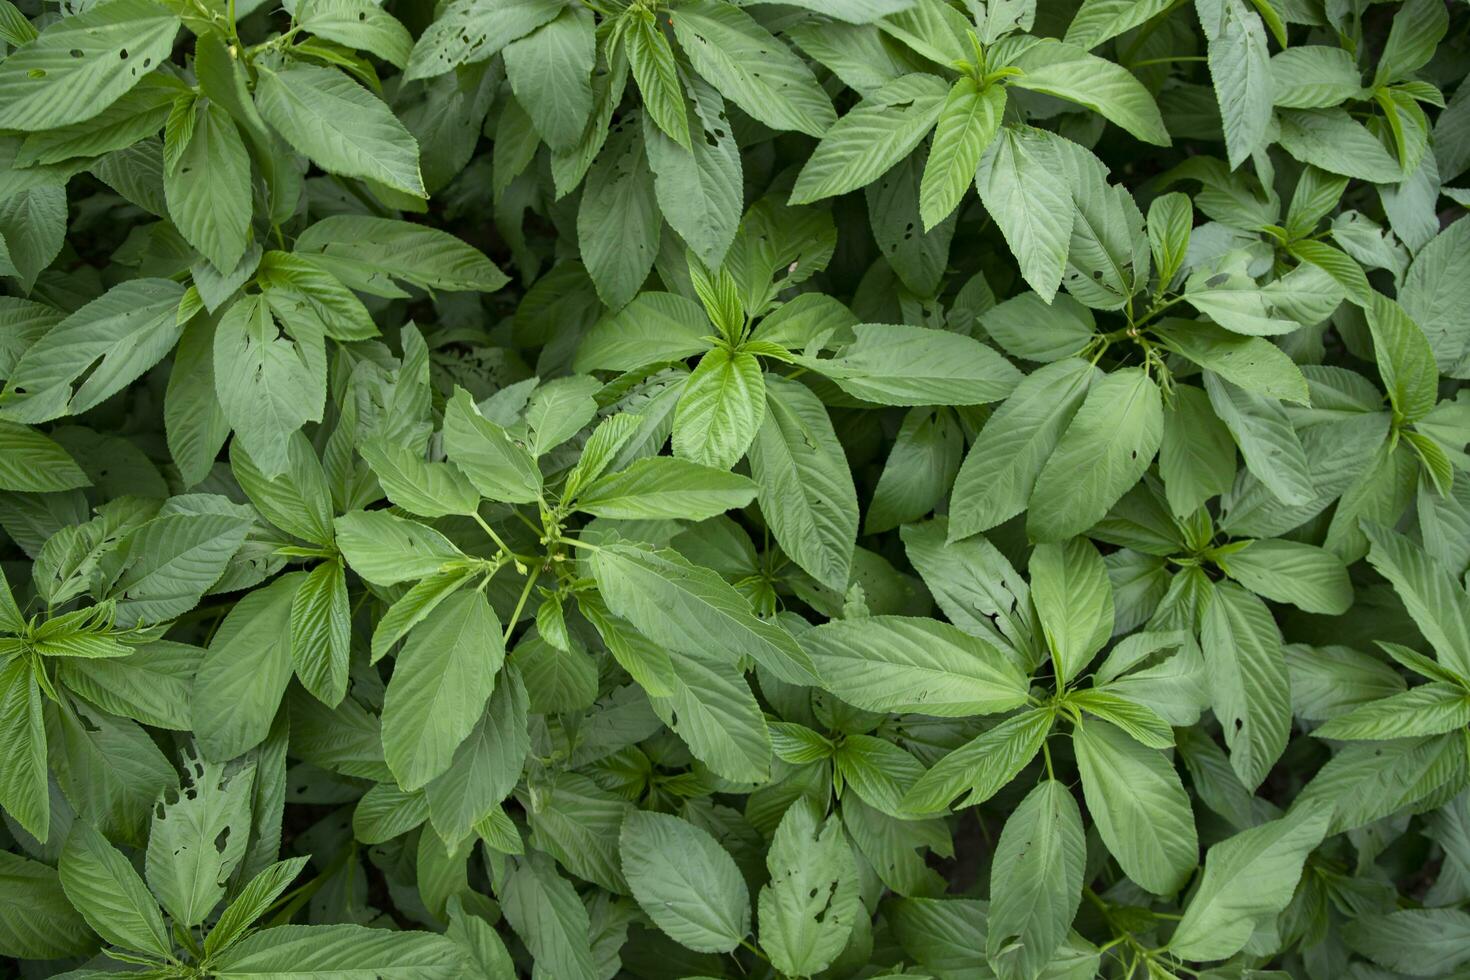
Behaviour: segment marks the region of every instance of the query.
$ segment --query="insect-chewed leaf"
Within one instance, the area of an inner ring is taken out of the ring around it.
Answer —
[[[861,907],[855,863],[849,845],[835,816],[820,822],[805,804],[791,805],[778,828],[766,861],[772,879],[759,893],[759,922],[761,943],[778,969],[790,975],[811,975],[825,970],[845,947]]]
[[[110,0],[52,24],[0,64],[0,128],[26,131],[48,129],[85,121],[97,115],[168,59],[180,24],[179,17],[165,5],[148,0]]]
[[[1470,969],[1470,453],[1470,164],[1470,12],[1441,0],[1365,4],[1234,0],[466,0],[386,5],[377,0],[0,0],[0,492],[0,954],[23,976],[106,971],[268,980],[981,976],[1017,980],[1266,974],[1452,976]]]

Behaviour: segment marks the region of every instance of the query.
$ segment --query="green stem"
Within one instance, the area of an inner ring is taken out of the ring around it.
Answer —
[[[1133,69],[1154,65],[1177,63],[1200,62],[1208,61],[1206,56],[1170,56],[1146,59],[1131,63],[1128,68]]]
[[[539,536],[544,533],[543,529],[528,518],[517,509],[512,507],[512,513],[528,527],[528,528]]]
[[[1132,58],[1152,34],[1174,11],[1185,4],[1189,0],[1175,0],[1166,9],[1143,25],[1139,32],[1126,50],[1120,56],[1118,60],[1126,66],[1131,65]]]
[[[480,527],[492,540],[497,547],[508,556],[517,560],[521,560],[476,510],[471,516]]]
[[[760,948],[750,943],[748,940],[742,939],[740,945],[755,955],[764,962],[769,962],[769,959]]]
[[[504,641],[508,644],[512,633],[524,609],[530,593],[541,573],[541,569],[538,565],[527,577],[526,583],[521,592],[504,632]]]

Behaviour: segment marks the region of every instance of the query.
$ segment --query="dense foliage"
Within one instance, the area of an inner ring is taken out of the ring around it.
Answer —
[[[454,978],[1351,978],[1466,976],[1470,953],[1470,196],[1470,10],[1456,0],[442,0],[0,0],[0,953],[18,977]]]

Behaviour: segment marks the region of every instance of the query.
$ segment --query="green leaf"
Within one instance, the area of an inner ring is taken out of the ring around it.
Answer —
[[[514,503],[530,503],[540,498],[542,479],[535,459],[527,448],[513,439],[504,428],[483,416],[467,391],[456,389],[444,412],[444,442],[447,455],[478,492],[492,500]]]
[[[667,663],[668,683],[660,683],[667,693],[656,690],[644,677],[633,674],[647,692],[654,711],[689,748],[690,752],[720,778],[745,783],[760,783],[769,777],[772,745],[763,711],[739,667],[699,649],[674,655],[654,647],[657,656]],[[649,656],[647,639],[625,628],[622,641]],[[627,653],[618,658],[627,670]]]
[[[73,824],[61,853],[58,875],[68,900],[105,941],[128,950],[160,957],[172,956],[173,948],[157,905],[144,883],[127,859],[94,828],[79,820]]]
[[[1028,291],[1003,302],[982,313],[978,319],[985,332],[1010,355],[1028,360],[1049,363],[1080,354],[1096,334],[1096,319],[1088,308],[1067,294],[1057,295],[1048,305],[1036,292]]]
[[[1163,436],[1159,454],[1159,471],[1170,508],[1176,518],[1185,519],[1212,497],[1223,494],[1231,489],[1236,477],[1235,450],[1229,429],[1215,416],[1206,393],[1193,386],[1180,384],[1174,388],[1172,403],[1165,407]]]
[[[1233,768],[1248,789],[1258,787],[1287,745],[1291,721],[1289,681],[1279,630],[1264,602],[1232,583],[1216,583],[1204,610],[1199,640],[1208,666],[1213,707],[1222,724]]]
[[[201,924],[224,896],[227,879],[244,856],[249,837],[251,792],[255,770],[251,765],[227,774],[224,765],[206,763],[186,755],[183,784],[178,796],[166,795],[156,809],[150,831],[146,859],[147,883],[174,923],[188,929]]]
[[[942,409],[914,408],[907,413],[896,437],[864,518],[864,532],[870,534],[892,529],[900,524],[919,519],[934,509],[951,487],[960,465],[964,446],[964,434],[953,412]]]
[[[1116,726],[1141,744],[1154,749],[1170,748],[1174,743],[1173,733],[1167,720],[1145,705],[1114,694],[1109,690],[1094,688],[1089,690],[1076,691],[1068,694],[1068,703]],[[1127,689],[1129,680],[1145,680],[1148,672],[1144,670],[1144,678],[1134,676],[1112,686]]]
[[[1331,108],[1348,99],[1359,97],[1363,90],[1361,77],[1350,51],[1343,48],[1306,44],[1278,52],[1271,60],[1273,102],[1278,106],[1289,108]]]
[[[991,900],[986,953],[999,978],[1037,976],[1065,939],[1081,897],[1087,853],[1081,815],[1070,789],[1050,778],[1037,785],[1010,814],[1001,833],[992,863],[990,890]]]
[[[1151,94],[1125,67],[1088,53],[1075,45],[1046,38],[1025,48],[1011,63],[1022,72],[1007,79],[1008,86],[1044,93],[1086,106],[1145,142],[1167,147],[1171,140]]]
[[[554,150],[570,150],[580,141],[593,110],[592,72],[596,61],[596,37],[591,11],[568,5],[553,19],[506,46],[503,54],[508,78],[517,101],[531,118],[539,135]]]
[[[186,326],[174,353],[173,369],[170,374],[163,407],[164,428],[170,455],[178,467],[184,484],[191,487],[201,482],[212,466],[230,432],[230,426],[217,397],[213,368],[213,348],[217,323],[212,317],[193,317]]]
[[[39,277],[57,258],[64,244],[68,211],[65,188],[58,184],[44,184],[14,193],[0,203],[0,270],[16,278],[21,288],[28,292],[34,288]]]
[[[1141,25],[1162,13],[1170,6],[1169,0],[1146,0],[1142,3],[1135,0],[1083,0],[1067,29],[1065,39],[1067,43],[1089,50],[1110,39]]]
[[[1249,590],[1274,601],[1292,603],[1307,612],[1329,615],[1340,615],[1348,610],[1353,601],[1353,591],[1346,567],[1340,558],[1325,549],[1293,541],[1279,540],[1253,540],[1242,549],[1222,551],[1215,560],[1227,574]]]
[[[428,805],[424,791],[405,792],[391,783],[379,783],[370,788],[357,803],[352,814],[353,836],[360,842],[372,844],[384,842],[421,825],[428,817]]]
[[[232,443],[230,452],[231,470],[252,504],[271,524],[307,541],[326,546],[333,543],[332,500],[325,472],[315,450],[303,432],[292,434],[287,446],[288,468],[286,472],[273,479],[265,476],[239,441]]]
[[[263,253],[256,274],[256,279],[277,317],[287,324],[308,324],[330,338],[338,340],[365,340],[377,337],[379,332],[365,306],[337,277],[324,268],[325,263],[314,257],[273,250]]]
[[[219,270],[233,270],[246,251],[252,208],[250,165],[245,144],[229,114],[216,103],[199,100],[177,104],[166,133],[165,154],[170,163],[165,168],[164,187],[169,213],[183,237]],[[189,117],[181,126],[174,125],[181,111]]]
[[[927,813],[947,809],[956,796],[969,792],[959,805],[965,807],[979,804],[990,798],[1013,779],[1038,753],[1053,724],[1054,714],[1046,709],[1032,709],[1001,722],[981,735],[942,758],[911,787],[903,798],[901,806],[913,812]]]
[[[300,0],[295,11],[297,26],[317,36],[371,53],[401,69],[406,65],[413,46],[413,38],[399,21],[370,0]]]
[[[1272,117],[1273,76],[1265,30],[1259,15],[1241,0],[1212,0],[1198,12],[1208,41],[1208,63],[1221,118],[1230,167],[1235,169],[1256,151],[1264,147]]]
[[[456,749],[450,766],[424,787],[430,820],[447,846],[454,847],[471,833],[474,826],[510,795],[519,779],[531,746],[527,722],[528,705],[526,692],[518,674],[512,670],[499,680],[482,715],[469,735]]]
[[[18,422],[39,422],[88,411],[127,386],[155,364],[173,347],[183,328],[174,315],[184,294],[183,286],[165,279],[146,278],[125,281],[78,309],[27,349],[11,370],[0,403],[0,416]]]
[[[765,860],[772,880],[760,890],[758,903],[761,946],[777,970],[792,976],[812,976],[826,969],[843,951],[863,906],[859,899],[857,869],[848,843],[836,816],[820,821],[809,807],[799,802],[785,811]]]
[[[418,198],[427,196],[420,173],[417,141],[383,103],[337,69],[301,64],[279,71],[261,70],[255,101],[261,116],[295,148],[325,170],[346,177],[366,178]]]
[[[1017,257],[1023,279],[1048,303],[1054,297],[1066,266],[1075,210],[1056,136],[1039,128],[1006,126],[988,146],[980,160],[975,180],[981,202],[999,227],[1012,253]]]
[[[65,702],[48,712],[48,737],[54,747],[50,757],[61,789],[76,811],[77,819],[96,826],[98,831],[135,845],[142,843],[148,807],[178,783],[174,767],[139,725],[94,710],[78,702]]]
[[[629,13],[625,20],[623,37],[627,47],[629,63],[640,91],[644,110],[658,128],[680,146],[689,149],[691,144],[686,108],[672,49],[653,12],[645,9],[638,9]]]
[[[1242,336],[1205,322],[1168,319],[1156,326],[1155,331],[1168,349],[1178,353],[1237,386],[1265,397],[1308,405],[1310,397],[1307,383],[1298,366],[1276,345],[1261,337]]]
[[[495,675],[504,657],[504,639],[498,619],[482,592],[472,591],[452,594],[411,631],[398,657],[384,697],[382,737],[385,759],[402,789],[418,789],[450,767],[456,750],[475,727],[495,686]]]
[[[693,0],[680,6],[672,19],[676,39],[696,72],[710,82],[726,98],[756,120],[778,130],[794,130],[820,138],[837,118],[830,101],[807,65],[740,8],[713,0]]]
[[[625,122],[610,133],[605,146],[597,156],[587,176],[576,224],[581,256],[601,298],[609,308],[619,309],[633,298],[648,275],[658,251],[662,223],[653,179],[648,167],[641,127]]]
[[[1002,357],[970,337],[939,330],[895,324],[858,324],[852,328],[857,338],[830,359],[799,357],[797,362],[834,380],[842,389],[857,398],[886,405],[970,405],[1001,400],[1009,395],[1021,378],[1019,372]]]
[[[28,131],[54,128],[93,119],[135,86],[154,68],[168,60],[181,21],[167,6],[147,0],[108,0],[50,24],[39,36],[10,54],[0,66],[0,128]]]
[[[1368,825],[1438,792],[1450,780],[1458,781],[1464,771],[1463,737],[1460,733],[1412,739],[1347,744],[1322,767],[1297,797],[1294,806],[1303,807],[1315,801],[1329,802],[1334,809],[1330,833],[1334,834]]]
[[[1409,77],[1430,61],[1438,45],[1448,30],[1448,16],[1443,6],[1422,0],[1408,0],[1394,17],[1387,41],[1378,61],[1373,83],[1374,88]]]
[[[1439,375],[1432,349],[1422,330],[1406,314],[1399,304],[1377,293],[1373,293],[1367,312],[1367,322],[1372,336],[1375,357],[1392,405],[1406,420],[1415,421],[1422,419],[1433,410],[1437,400]]]
[[[278,926],[256,932],[220,954],[211,967],[218,980],[286,980],[303,977],[373,977],[379,980],[449,980],[463,975],[464,963],[460,948],[444,936],[429,933],[370,928],[361,925],[341,924],[312,926],[290,925]]]
[[[443,534],[417,522],[398,517],[385,511],[354,511],[338,517],[335,522],[337,542],[352,569],[369,582],[384,586],[432,575],[448,563],[465,557]]]
[[[1334,717],[1312,733],[1319,738],[1343,740],[1382,740],[1440,734],[1458,730],[1470,723],[1470,698],[1461,686],[1442,682],[1433,682],[1362,704]]]
[[[1461,676],[1470,676],[1470,597],[1449,571],[1401,535],[1377,523],[1364,521],[1361,528],[1371,546],[1367,556],[1370,564],[1391,583],[1409,614],[1442,663]]]
[[[29,659],[17,653],[10,656],[0,665],[0,748],[8,762],[0,770],[0,806],[37,840],[48,840],[50,825],[50,805],[47,783],[47,754],[46,733],[42,713],[42,695],[33,674]]]
[[[403,294],[384,280],[399,279],[426,290],[494,292],[510,281],[483,253],[451,234],[435,228],[399,220],[355,214],[338,214],[321,219],[307,228],[295,240],[294,252],[310,258],[356,291],[393,298]]]
[[[783,628],[756,618],[747,599],[712,571],[692,564],[671,550],[656,551],[626,543],[603,545],[590,558],[591,569],[609,609],[656,643],[673,651],[703,650],[734,664],[747,655],[784,681],[809,685],[817,675],[807,654]]]
[[[298,857],[274,863],[262,870],[245,885],[227,906],[205,938],[205,951],[208,956],[219,953],[244,937],[254,922],[266,912],[299,874],[309,861],[309,857]]]
[[[1466,963],[1466,938],[1470,936],[1470,915],[1456,908],[1434,908],[1430,909],[1405,909],[1383,914],[1365,915],[1354,920],[1352,934],[1346,938],[1350,947],[1388,969],[1415,976],[1432,976],[1452,973]]]
[[[263,296],[246,296],[234,303],[221,319],[214,340],[214,370],[219,403],[236,434],[265,478],[274,478],[289,469],[289,440],[305,423],[321,420],[325,398],[326,365],[324,337],[301,321],[278,324]]]
[[[1290,252],[1303,261],[1315,266],[1325,272],[1340,286],[1349,301],[1366,308],[1372,304],[1374,294],[1362,268],[1356,261],[1345,253],[1323,242],[1312,240],[1292,242],[1288,247]]]
[[[1112,636],[1114,625],[1114,610],[1112,590],[1105,564],[1094,546],[1084,538],[1073,538],[1065,542],[1041,544],[1033,551],[1030,564],[1032,599],[1055,663],[1058,682],[1063,685],[1079,674]]]
[[[0,420],[0,490],[34,493],[58,492],[91,485],[91,481],[63,447],[42,433],[30,427]]]
[[[577,350],[575,366],[578,371],[606,370],[628,371],[657,363],[682,360],[709,350],[713,328],[700,306],[692,300],[674,293],[641,292],[622,309],[600,320],[582,338]]]
[[[433,518],[454,514],[465,515],[476,513],[480,502],[480,494],[471,481],[452,464],[426,461],[420,453],[381,437],[360,445],[359,452],[372,469],[388,498],[397,506],[413,514]]]
[[[1332,813],[1330,807],[1301,805],[1293,808],[1285,816],[1234,835],[1210,848],[1201,880],[1168,944],[1171,951],[1188,960],[1220,960],[1231,956],[1247,944],[1256,929],[1269,926],[1291,900],[1307,856],[1322,841]]]
[[[788,204],[804,204],[852,191],[871,183],[912,151],[934,126],[945,106],[947,88],[937,76],[918,73],[897,78],[857,105],[827,130],[798,176]]]
[[[163,622],[179,616],[195,606],[206,591],[218,581],[248,533],[252,523],[248,512],[210,507],[203,513],[163,513],[125,536],[116,552],[123,567],[110,593],[116,600],[116,617],[119,624],[130,625]]]
[[[1127,875],[1145,889],[1160,895],[1173,894],[1184,884],[1197,861],[1198,842],[1189,800],[1175,770],[1159,751],[1145,747],[1107,722],[1091,721],[1077,728],[1073,739],[1085,800],[1102,840]]]
[[[1287,504],[1303,504],[1313,499],[1315,492],[1302,443],[1282,406],[1261,395],[1243,389],[1207,371],[1204,376],[1205,385],[1213,411],[1229,430],[1239,448],[1247,469],[1281,502]]]
[[[1183,264],[1188,251],[1193,221],[1193,205],[1186,195],[1176,192],[1159,196],[1151,202],[1148,213],[1147,228],[1151,252],[1160,283],[1166,286],[1171,283]]]
[[[404,76],[405,80],[433,77],[450,71],[461,65],[490,59],[508,44],[557,17],[565,6],[560,0],[452,0],[416,40]]]
[[[108,712],[130,718],[148,726],[181,731],[189,731],[191,683],[204,652],[201,648],[169,641],[155,641],[132,648],[128,656],[113,658],[68,658],[59,664],[59,675],[67,687]]]
[[[1377,138],[1342,109],[1284,109],[1277,114],[1281,125],[1279,143],[1296,159],[1332,173],[1373,182],[1394,183],[1403,177],[1400,165]]]
[[[508,877],[500,892],[501,906],[507,920],[523,940],[537,962],[551,975],[569,980],[593,980],[600,976],[593,963],[589,932],[590,928],[588,913],[572,885],[559,875],[551,857],[534,851]]]
[[[684,80],[689,102],[691,125],[698,137],[686,148],[646,124],[644,134],[648,162],[653,171],[655,189],[664,218],[708,268],[719,268],[737,233],[743,199],[742,168],[739,147],[727,121],[726,104],[715,89],[698,77],[687,76]]]
[[[749,504],[755,497],[756,487],[748,478],[681,459],[669,457],[651,457],[638,460],[624,470],[601,477],[580,494],[577,500],[577,508],[600,517],[623,519],[649,519],[668,518],[698,521]]]
[[[1441,369],[1450,369],[1466,354],[1467,343],[1455,313],[1470,287],[1470,260],[1466,245],[1470,240],[1470,225],[1456,221],[1421,249],[1405,274],[1397,294],[1398,302],[1409,317],[1426,334]]]
[[[620,837],[622,867],[636,900],[662,932],[685,947],[700,952],[728,952],[737,947],[750,929],[750,903],[747,887],[733,859],[708,833],[672,815],[636,810],[625,818]]]
[[[958,473],[951,496],[950,539],[956,540],[995,526],[1025,510],[1041,472],[1087,396],[1090,386],[1104,375],[1083,359],[1069,358],[1046,365],[1021,380],[1010,397],[987,420]]]
[[[347,688],[351,633],[351,616],[344,569],[340,560],[328,560],[311,570],[294,596],[291,611],[291,650],[295,673],[307,690],[324,703],[334,706],[342,700]]]
[[[1266,336],[1290,333],[1299,327],[1296,321],[1276,315],[1279,311],[1271,298],[1246,271],[1240,256],[1228,256],[1218,262],[1201,266],[1191,273],[1184,286],[1184,298],[1222,327],[1235,333],[1254,336]]]
[[[192,726],[205,758],[214,762],[232,759],[265,740],[292,675],[290,614],[294,596],[306,575],[296,572],[279,578],[239,600],[220,624],[194,678],[192,704]]]
[[[1126,368],[1107,375],[1089,388],[1086,398],[1037,477],[1027,517],[1027,530],[1038,540],[1058,541],[1085,531],[1106,515],[1118,498],[1139,479],[1150,464],[1162,440],[1163,418],[1160,392],[1154,381],[1139,368]]]
[[[757,357],[744,351],[732,355],[726,348],[717,348],[705,354],[685,383],[674,417],[673,446],[676,455],[719,469],[730,469],[749,449],[766,413],[765,383]]]
[[[95,947],[96,940],[86,921],[68,901],[56,871],[47,865],[7,852],[0,855],[0,955],[17,958],[46,960],[85,955]]]
[[[1004,86],[991,85],[982,89],[972,77],[961,77],[950,89],[938,117],[934,138],[924,168],[920,191],[920,212],[926,232],[945,220],[958,206],[965,191],[974,179],[982,154],[996,137],[1007,101]]]
[[[798,383],[774,377],[767,379],[765,414],[750,450],[750,469],[756,484],[761,510],[783,550],[806,572],[828,587],[845,593],[859,525],[856,493],[844,450],[836,435],[826,409],[810,391]]]
[[[942,717],[953,717],[1002,712],[1023,704],[1028,691],[1024,674],[1001,648],[947,624],[927,619],[893,616],[878,616],[849,621],[832,621],[800,635],[800,642],[811,658],[824,685],[843,700],[866,710],[888,712],[914,712]]]

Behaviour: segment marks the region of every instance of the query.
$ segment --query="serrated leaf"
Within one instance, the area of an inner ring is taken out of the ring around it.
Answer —
[[[407,790],[419,789],[450,767],[455,751],[477,724],[495,685],[495,675],[504,657],[504,641],[499,621],[482,592],[459,592],[446,599],[409,633],[384,695],[382,736],[385,758],[400,786]]]
[[[674,816],[637,810],[625,818],[619,842],[623,868],[637,902],[665,934],[682,945],[699,952],[728,952],[737,946],[750,929],[750,902],[747,888],[733,859],[705,832]]]
[[[64,126],[94,118],[135,85],[154,67],[167,62],[181,21],[167,6],[147,0],[111,0],[56,22],[0,63],[0,128],[30,131]]]
[[[417,141],[382,102],[337,69],[301,64],[280,71],[262,70],[255,101],[261,116],[300,152],[327,171],[345,176],[372,180],[415,197],[426,197],[419,166]]]

